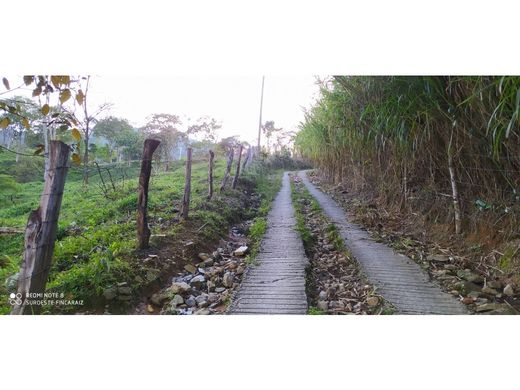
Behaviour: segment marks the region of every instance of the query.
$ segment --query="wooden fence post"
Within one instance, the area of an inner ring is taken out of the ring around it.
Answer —
[[[65,182],[69,166],[69,159],[70,147],[60,141],[50,141],[48,168],[45,173],[45,182],[38,209],[31,212],[29,216],[25,232],[25,243],[24,256],[19,276],[17,292],[21,300],[21,304],[14,306],[11,314],[38,313],[42,306],[30,304],[32,300],[42,300],[51,265],[58,222]],[[26,300],[29,295],[29,301]]]
[[[214,156],[214,152],[211,150],[209,150],[209,155],[208,176],[208,195],[207,199],[210,201],[213,195],[213,172]]]
[[[192,149],[190,146],[187,150],[186,170],[185,173],[185,186],[183,200],[182,204],[181,215],[184,220],[188,219],[191,189],[191,177],[192,155]]]
[[[147,248],[149,244],[150,230],[148,226],[147,215],[148,190],[152,164],[152,157],[154,152],[160,144],[160,141],[153,139],[146,139],[144,143],[143,154],[141,164],[141,170],[139,178],[137,214],[137,230],[138,248],[143,249]]]
[[[225,174],[221,184],[220,191],[221,192],[224,190],[227,183],[228,178],[229,178],[232,165],[234,157],[234,148],[232,147],[229,152],[228,155],[227,160],[227,164]]]
[[[246,154],[242,167],[242,171],[244,171],[248,166],[249,161],[251,157],[251,146],[249,146],[247,151]]]
[[[237,185],[239,176],[240,174],[241,160],[243,149],[243,145],[240,145],[238,159],[236,170],[236,173],[234,179],[233,178],[232,188],[235,189]]]

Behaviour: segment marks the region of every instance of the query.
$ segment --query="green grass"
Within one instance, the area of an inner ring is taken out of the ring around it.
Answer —
[[[302,240],[304,244],[305,249],[308,250],[315,244],[315,240],[312,234],[306,225],[303,206],[301,202],[305,202],[311,205],[312,211],[321,210],[319,206],[315,200],[305,188],[300,188],[300,191],[297,191],[295,183],[291,180],[291,196],[293,205],[295,209],[296,223],[296,229],[299,233]]]
[[[251,249],[245,260],[246,264],[256,265],[256,260],[260,247],[261,241],[267,229],[267,215],[271,208],[273,199],[280,190],[282,181],[283,170],[279,169],[271,173],[260,166],[254,166],[246,176],[247,179],[256,183],[256,192],[261,196],[260,205],[249,231],[250,245]]]
[[[267,229],[267,221],[265,217],[258,217],[254,219],[254,220],[249,230],[249,237],[251,241],[251,249],[248,255],[245,260],[246,264],[251,265],[257,265],[256,260],[260,247],[261,241]]]
[[[327,236],[328,241],[334,246],[334,249],[340,252],[346,252],[346,247],[337,227],[333,223],[329,223],[325,229]]]
[[[98,307],[103,302],[102,293],[107,288],[125,281],[135,294],[142,286],[148,272],[156,271],[137,261],[136,212],[139,164],[125,165],[111,171],[117,191],[109,191],[107,198],[100,187],[101,181],[96,170],[91,173],[88,188],[82,185],[82,167],[73,166],[69,171],[64,192],[50,277],[46,287],[49,292],[64,292],[69,299],[83,300],[86,309]],[[190,219],[194,225],[204,227],[197,234],[204,240],[213,240],[227,230],[229,224],[242,219],[255,218],[250,233],[252,240],[252,250],[249,257],[254,259],[267,226],[266,216],[281,185],[282,170],[271,171],[258,163],[244,174],[237,190],[227,189],[223,195],[216,193],[211,201],[207,202],[207,161],[195,161],[192,168]],[[179,215],[172,210],[180,208],[184,187],[184,162],[180,161],[170,166],[170,170],[166,172],[154,170],[150,181],[148,211],[152,234],[165,234],[169,237],[174,237],[182,233],[185,225],[181,223],[159,225],[158,220],[170,221]],[[18,183],[15,194],[2,195],[0,206],[0,226],[24,228],[30,211],[38,207],[43,185],[41,172],[32,172],[33,182]],[[10,235],[0,235],[0,296],[6,297],[9,292],[4,281],[18,271],[22,260],[24,240],[23,234]],[[244,187],[260,196],[260,205],[257,210],[244,208]],[[215,156],[214,185],[217,189],[225,171],[225,157]],[[10,169],[15,156],[0,153],[0,174]],[[11,310],[6,300],[0,300],[0,314],[7,314]],[[111,188],[108,175],[103,171],[106,187]],[[44,313],[57,310],[47,308]]]
[[[257,240],[262,238],[265,233],[267,229],[267,221],[265,217],[257,217],[254,221],[250,228],[249,235],[250,238]]]
[[[308,308],[307,314],[310,315],[326,315],[327,313],[316,307],[311,306],[311,307]]]
[[[74,167],[70,170],[65,187],[58,227],[58,231],[50,277],[47,287],[48,291],[64,292],[75,299],[83,299],[86,306],[96,305],[104,289],[119,282],[126,282],[135,292],[140,286],[140,281],[148,269],[142,265],[136,266],[136,211],[139,164],[112,171],[117,191],[109,193],[107,199],[99,187],[100,181],[97,172],[91,174],[89,186],[83,187],[80,167]],[[212,238],[241,213],[248,214],[251,210],[239,210],[233,199],[244,195],[238,190],[227,190],[226,201],[217,194],[211,202],[207,202],[207,162],[202,161],[193,163],[192,174],[192,194],[189,219],[206,226],[199,234]],[[174,236],[182,230],[184,224],[173,224],[162,229],[157,223],[158,219],[169,220],[177,216],[174,207],[179,208],[184,186],[184,172],[183,161],[172,165],[170,172],[155,172],[151,179],[149,191],[149,218],[152,234],[159,233]],[[12,201],[5,195],[0,204],[0,226],[24,228],[29,212],[37,208],[43,185],[40,180],[21,184]],[[19,270],[23,252],[23,234],[0,235],[0,296],[5,297],[8,292],[4,281]],[[263,195],[261,213],[267,209],[274,190],[273,181],[262,177],[259,181],[260,190]],[[217,156],[214,171],[215,188],[224,175],[225,159]],[[3,298],[0,302],[0,314],[7,314],[11,309]],[[259,221],[256,234],[260,234],[261,227]],[[105,182],[109,182],[108,176],[104,173]]]
[[[397,310],[393,307],[387,302],[385,302],[385,304],[383,307],[381,314],[384,315],[392,315],[396,314]]]

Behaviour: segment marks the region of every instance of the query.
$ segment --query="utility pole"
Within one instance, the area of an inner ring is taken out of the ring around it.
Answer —
[[[264,77],[263,75],[262,80],[261,98],[260,105],[259,125],[258,134],[258,146],[257,144],[258,149],[258,153],[260,153],[260,143],[261,139],[262,119],[262,115],[263,101],[264,85],[265,75]]]

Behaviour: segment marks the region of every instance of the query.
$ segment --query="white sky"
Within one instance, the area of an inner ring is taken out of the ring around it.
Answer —
[[[210,76],[162,77],[156,76],[118,77],[99,76],[92,78],[89,97],[92,104],[99,104],[106,101],[115,104],[109,114],[116,116],[126,118],[135,126],[142,126],[148,116],[154,113],[166,113],[179,115],[184,121],[188,118],[193,121],[202,116],[207,115],[222,122],[219,138],[238,134],[245,141],[254,141],[257,137],[261,88],[261,77],[232,76]],[[264,90],[263,121],[274,120],[277,127],[282,127],[286,130],[297,130],[298,123],[303,120],[303,107],[309,108],[317,95],[318,89],[313,76],[305,77],[272,77],[266,76]]]
[[[245,141],[256,143],[258,127],[262,76],[144,76],[92,76],[88,93],[88,99],[91,110],[103,103],[110,102],[114,106],[104,116],[110,115],[128,119],[132,125],[139,127],[145,124],[148,116],[155,113],[165,113],[179,115],[185,124],[188,120],[192,123],[202,116],[210,116],[221,122],[222,126],[218,134],[219,138],[236,135]],[[275,120],[275,127],[281,127],[285,130],[297,130],[299,122],[303,120],[303,108],[309,108],[318,96],[319,90],[314,76],[296,76],[265,76],[263,111],[262,121]],[[22,76],[7,76],[12,87],[21,83]],[[24,88],[11,93],[30,96],[32,89]]]
[[[222,123],[218,138],[237,135],[244,141],[255,142],[258,132],[258,123],[262,77],[244,76],[179,76],[171,77],[149,76],[92,76],[88,93],[89,105],[92,110],[100,104],[110,102],[113,106],[104,116],[110,115],[128,119],[132,125],[139,127],[145,124],[148,116],[155,113],[163,113],[179,115],[184,123],[196,121],[199,117],[207,115],[216,119]],[[318,96],[319,89],[313,76],[266,76],[264,88],[263,122],[274,119],[276,127],[281,127],[285,130],[297,130],[299,122],[303,120],[303,109],[310,107]],[[22,76],[8,76],[12,86],[20,84]],[[24,88],[11,93],[30,96],[31,88]]]

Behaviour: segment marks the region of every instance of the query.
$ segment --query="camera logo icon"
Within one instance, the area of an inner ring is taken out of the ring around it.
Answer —
[[[17,305],[21,305],[22,303],[22,294],[20,293],[11,293],[10,296],[9,302],[11,306]]]

